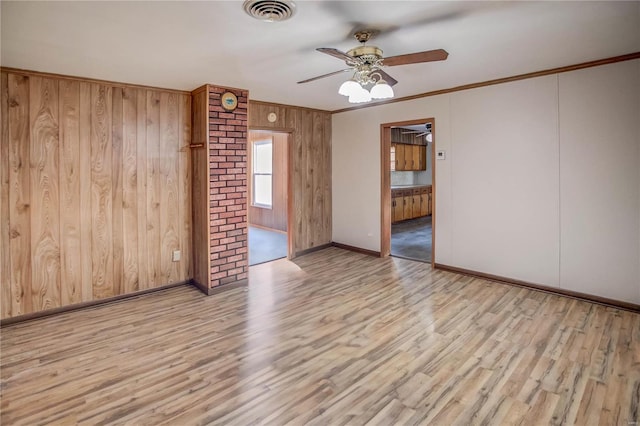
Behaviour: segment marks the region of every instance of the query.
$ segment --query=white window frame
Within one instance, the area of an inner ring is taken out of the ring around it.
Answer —
[[[273,209],[273,141],[268,139],[264,140],[258,141],[253,142],[252,147],[253,150],[252,155],[252,168],[251,172],[252,186],[252,206],[262,208],[269,209]],[[271,199],[269,204],[259,203],[255,202],[256,182],[256,176],[271,176]],[[257,147],[261,145],[271,145],[272,162],[271,167],[271,173],[256,172],[256,166],[257,162],[256,159]]]

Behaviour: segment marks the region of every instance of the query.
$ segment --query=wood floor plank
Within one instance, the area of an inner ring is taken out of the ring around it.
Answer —
[[[640,340],[640,314],[430,269],[430,265],[401,259],[382,259],[331,248],[288,261],[284,259],[250,268],[250,285],[207,297],[191,287],[179,287],[127,300],[5,327],[0,336],[3,351],[0,363],[1,421],[6,424],[291,424],[296,425],[387,424],[625,424],[637,421],[640,392],[640,368],[637,351]]]

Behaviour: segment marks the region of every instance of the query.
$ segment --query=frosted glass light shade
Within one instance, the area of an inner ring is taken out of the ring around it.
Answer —
[[[432,137],[432,133],[428,133],[426,136],[426,141],[429,143],[431,143],[433,139]]]
[[[350,96],[358,91],[361,87],[358,83],[352,80],[346,80],[340,87],[338,93],[344,96]]]
[[[383,80],[379,80],[373,87],[371,90],[371,97],[375,99],[379,99],[392,98],[394,95],[393,89]]]
[[[372,97],[368,90],[364,89],[365,88],[360,87],[360,89],[351,95],[349,97],[349,102],[352,103],[362,103],[371,101]]]

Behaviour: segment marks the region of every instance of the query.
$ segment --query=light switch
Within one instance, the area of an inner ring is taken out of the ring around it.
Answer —
[[[180,261],[181,257],[181,252],[179,250],[175,250],[174,252],[173,250],[172,261],[175,262]]]
[[[444,160],[446,156],[446,152],[443,150],[438,150],[436,154],[436,159],[439,160]]]

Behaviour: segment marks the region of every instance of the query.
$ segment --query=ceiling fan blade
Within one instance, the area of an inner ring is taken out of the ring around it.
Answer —
[[[414,136],[416,137],[420,137],[427,134],[427,132],[424,132],[420,133]]]
[[[337,58],[340,59],[347,61],[353,61],[353,57],[337,49],[333,48],[317,48],[316,50],[322,53],[324,53]]]
[[[352,70],[351,68],[341,70],[322,75],[318,76],[312,78],[297,82],[297,84],[301,84],[313,81],[327,77],[335,75]]]
[[[442,49],[433,50],[427,51],[384,58],[383,63],[386,66],[393,66],[428,62],[446,60],[449,53]]]
[[[389,86],[393,86],[399,82],[382,70],[380,69],[376,71],[374,71],[381,75],[383,80],[385,80]]]
[[[407,132],[402,132],[402,134],[412,134],[421,133],[421,131],[405,131]]]

